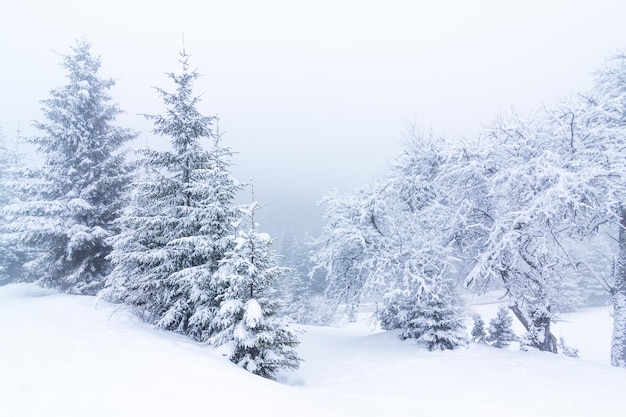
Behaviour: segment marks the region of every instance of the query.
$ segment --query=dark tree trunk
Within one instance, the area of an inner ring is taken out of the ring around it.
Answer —
[[[551,318],[543,313],[533,314],[534,317],[531,322],[523,313],[517,304],[510,307],[514,314],[528,332],[530,337],[529,340],[531,346],[541,351],[556,353],[558,352],[557,345],[557,339],[551,332]]]

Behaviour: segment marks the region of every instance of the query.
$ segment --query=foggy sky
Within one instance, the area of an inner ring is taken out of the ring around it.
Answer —
[[[46,98],[49,90],[66,83],[57,53],[69,53],[75,39],[85,36],[102,60],[102,76],[115,77],[117,84],[110,93],[127,113],[117,123],[143,132],[134,146],[159,146],[150,133],[151,125],[138,114],[163,112],[162,102],[151,86],[172,90],[172,85],[163,72],[178,70],[178,52],[184,47],[192,56],[190,63],[203,75],[195,89],[204,96],[199,109],[206,115],[219,114],[226,144],[236,151],[234,173],[241,182],[254,178],[256,199],[266,203],[260,227],[278,235],[282,227],[302,228],[302,222],[315,234],[321,218],[315,203],[333,187],[345,192],[381,173],[401,149],[400,142],[406,120],[416,119],[418,125],[453,138],[472,135],[499,112],[514,107],[522,113],[553,101],[560,96],[586,89],[591,83],[590,73],[609,54],[626,47],[625,2],[619,0],[433,1],[242,1],[22,0],[3,5],[0,20],[0,124],[5,138],[12,139],[18,127],[25,136],[35,133],[30,121],[41,119],[39,100]]]

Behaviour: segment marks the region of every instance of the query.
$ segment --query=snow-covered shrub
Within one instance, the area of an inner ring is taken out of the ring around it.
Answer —
[[[566,356],[574,358],[578,358],[580,357],[578,349],[568,346],[565,341],[563,337],[559,337],[559,343],[558,345],[560,352]]]

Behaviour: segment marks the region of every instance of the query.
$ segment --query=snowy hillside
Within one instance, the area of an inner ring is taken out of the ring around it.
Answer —
[[[575,314],[558,328],[570,344],[581,349],[582,360],[545,353],[522,353],[473,344],[467,349],[441,352],[428,352],[409,341],[400,342],[393,333],[376,331],[366,317],[359,323],[334,328],[304,326],[299,353],[305,360],[297,372],[281,374],[283,385],[252,375],[221,357],[213,350],[171,333],[155,331],[126,310],[91,297],[66,295],[25,284],[12,284],[0,288],[0,416],[95,416],[288,416],[308,415],[323,416],[529,416],[626,416],[626,407],[621,399],[626,385],[626,370],[608,367],[608,352],[610,321],[606,307]],[[487,320],[495,310],[492,305],[476,306]]]

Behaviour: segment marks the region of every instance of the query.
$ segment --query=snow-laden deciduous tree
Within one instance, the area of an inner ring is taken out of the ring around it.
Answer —
[[[336,304],[343,303],[352,304],[357,303],[363,294],[381,295],[390,289],[404,286],[403,277],[406,263],[421,256],[418,252],[438,254],[438,250],[430,250],[442,240],[431,241],[429,224],[443,218],[445,209],[436,209],[435,193],[432,181],[437,174],[440,157],[434,149],[435,139],[414,134],[407,142],[407,149],[389,175],[350,194],[340,196],[334,193],[329,194],[322,202],[326,204],[325,221],[321,236],[316,243],[318,249],[313,256],[314,272],[323,271],[327,279],[327,296]],[[437,214],[436,219],[428,218],[432,214]]]
[[[326,205],[325,220],[321,236],[316,243],[318,249],[312,256],[313,267],[310,276],[321,273],[325,274],[327,283],[326,296],[334,311],[341,304],[352,305],[359,304],[362,294],[375,291],[380,282],[384,281],[388,271],[381,265],[387,261],[384,247],[386,238],[379,228],[379,204],[384,204],[383,200],[377,198],[376,185],[363,187],[354,193],[343,196],[333,193],[326,196],[322,202]]]
[[[493,346],[499,348],[504,348],[510,345],[510,343],[518,340],[512,329],[512,318],[509,314],[509,309],[505,306],[500,306],[497,313],[496,317],[490,320],[486,340]],[[535,342],[532,339],[531,344]]]
[[[557,352],[557,340],[551,332],[551,326],[560,313],[577,303],[576,286],[577,267],[568,250],[577,211],[582,204],[576,191],[584,184],[584,180],[563,155],[553,132],[553,127],[542,111],[528,120],[523,120],[515,114],[497,119],[487,130],[482,144],[487,146],[489,150],[476,152],[483,171],[472,171],[473,178],[467,179],[465,167],[458,170],[457,184],[481,182],[484,192],[478,194],[468,193],[455,198],[471,201],[470,215],[464,229],[477,237],[472,248],[476,257],[476,264],[465,280],[468,285],[484,289],[493,281],[500,281],[511,301],[511,310],[527,330],[530,345],[540,350]],[[451,169],[458,169],[460,164]]]
[[[442,147],[445,143],[444,139],[424,134],[413,129],[407,138],[404,152],[393,167],[384,189],[385,206],[387,210],[384,222],[388,238],[388,265],[394,279],[390,281],[392,291],[381,314],[386,315],[397,308],[398,317],[411,317],[409,321],[395,327],[403,329],[403,336],[415,338],[429,349],[450,349],[467,344],[467,335],[463,321],[464,311],[461,300],[455,290],[461,263],[456,255],[457,249],[454,225],[459,219],[458,207],[450,206],[445,181],[440,176],[447,159]]]
[[[626,196],[626,97],[626,55],[618,54],[608,59],[604,67],[597,71],[593,89],[586,94],[564,100],[538,113],[531,129],[523,129],[518,122],[499,130],[504,146],[492,145],[496,150],[503,148],[509,151],[496,159],[502,161],[515,152],[510,145],[517,143],[517,149],[527,148],[527,156],[511,166],[495,168],[505,176],[494,173],[486,181],[509,195],[515,195],[508,186],[516,184],[523,193],[497,212],[489,211],[493,217],[488,246],[497,241],[505,242],[504,235],[521,237],[529,231],[532,237],[513,242],[521,259],[518,263],[518,279],[510,280],[514,258],[499,249],[483,252],[478,265],[490,264],[511,284],[516,281],[513,291],[531,295],[522,297],[527,305],[534,304],[540,308],[527,311],[525,319],[520,305],[513,304],[513,311],[536,339],[556,346],[556,339],[549,336],[547,319],[576,301],[579,291],[581,274],[596,275],[613,297],[614,317],[611,363],[616,366],[626,367],[626,231],[626,211],[623,207]],[[600,265],[606,256],[597,257],[591,262],[575,250],[577,240],[581,240],[588,250],[593,250],[598,241],[598,234],[611,233],[618,243],[615,266],[611,274],[601,273],[611,268]],[[531,270],[541,271],[541,274],[528,274]],[[511,211],[507,216],[500,215],[507,209]],[[500,239],[492,233],[499,229]],[[493,182],[498,176],[506,181]],[[485,269],[478,275],[487,276]]]
[[[58,288],[62,291],[81,294],[95,294],[102,286],[110,268],[106,258],[112,248],[105,241],[116,233],[114,222],[123,203],[123,192],[129,181],[129,173],[121,147],[136,136],[132,131],[114,125],[115,119],[122,112],[107,93],[115,81],[99,77],[100,59],[91,54],[89,42],[80,39],[72,49],[73,53],[63,57],[62,64],[67,73],[67,84],[50,92],[50,98],[42,101],[45,121],[34,123],[43,135],[30,139],[44,159],[43,166],[31,172],[18,200],[6,208],[11,219],[9,230],[15,238],[14,243],[26,245],[35,258],[25,266],[40,284]]]
[[[328,200],[326,222],[319,244],[321,248],[316,254],[317,266],[326,270],[329,283],[327,293],[337,301],[350,302],[364,294],[380,296],[385,293],[385,307],[380,313],[383,327],[403,329],[402,337],[418,339],[430,348],[453,348],[466,342],[462,322],[463,310],[454,289],[458,267],[454,252],[455,242],[451,226],[457,217],[456,208],[449,206],[438,181],[439,171],[445,159],[438,144],[442,141],[429,135],[412,132],[407,141],[406,150],[388,175],[371,186],[361,188],[357,193],[343,197],[335,197]]]
[[[268,234],[258,232],[254,219],[258,205],[254,201],[251,206],[243,210],[250,222],[250,228],[246,231],[240,231],[231,237],[234,242],[234,246],[221,261],[214,281],[216,296],[219,307],[211,323],[211,335],[206,341],[217,347],[233,362],[253,373],[268,378],[273,378],[280,369],[297,369],[300,360],[294,349],[298,343],[294,333],[277,314],[278,306],[275,287],[277,280],[287,272],[287,268],[278,266],[278,256],[271,248],[272,240]]]
[[[216,126],[217,117],[202,115],[198,109],[199,97],[193,94],[193,83],[199,76],[195,70],[190,70],[187,54],[183,51],[181,57],[182,72],[168,74],[175,85],[175,92],[157,89],[166,107],[165,115],[147,115],[155,124],[154,133],[169,139],[172,150],[160,151],[146,149],[142,151],[141,173],[136,182],[133,203],[119,221],[122,232],[111,240],[114,249],[110,256],[114,268],[108,280],[108,288],[102,295],[126,302],[142,313],[146,319],[161,328],[189,335],[199,340],[206,340],[217,307],[212,279],[226,253],[233,249],[232,237],[238,220],[238,213],[232,202],[240,187],[230,173],[231,150],[221,144],[222,138]]]
[[[626,367],[626,156],[626,54],[618,53],[608,58],[603,67],[596,71],[594,87],[588,94],[561,104],[553,114],[561,135],[569,141],[570,154],[579,171],[584,174],[586,187],[578,194],[585,205],[580,211],[579,232],[583,237],[610,230],[618,243],[618,251],[613,274],[597,274],[612,297],[614,310],[614,322],[611,353],[611,362],[613,366]],[[594,271],[593,265],[587,264],[589,270]]]

